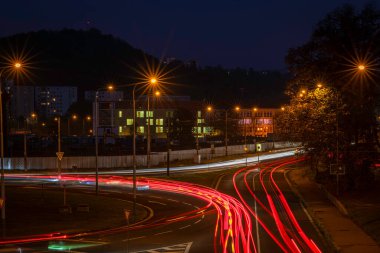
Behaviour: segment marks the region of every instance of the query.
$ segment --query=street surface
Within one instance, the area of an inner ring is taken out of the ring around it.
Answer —
[[[139,190],[137,196],[137,203],[150,211],[149,217],[138,223],[133,223],[134,218],[130,209],[126,212],[126,226],[100,231],[89,231],[78,234],[35,235],[22,238],[8,238],[0,243],[6,252],[51,252],[55,251],[74,252],[187,252],[326,252],[323,241],[297,198],[292,192],[284,176],[284,171],[298,161],[292,158],[283,158],[243,167],[235,173],[227,172],[219,178],[216,186],[217,190],[202,186],[183,182],[151,178],[138,178],[137,186]],[[102,193],[116,199],[132,199],[131,191],[132,179],[120,176],[102,176],[99,181],[102,187]],[[88,191],[94,180],[93,176],[83,175],[63,175],[60,180]],[[44,181],[58,181],[55,176],[32,175],[18,175],[11,178],[19,183],[26,179],[30,183]]]

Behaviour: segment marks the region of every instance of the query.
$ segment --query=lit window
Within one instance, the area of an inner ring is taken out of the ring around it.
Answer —
[[[140,126],[138,127],[137,128],[137,133],[139,133],[143,134],[144,132],[144,126]]]
[[[151,118],[153,117],[153,111],[146,111],[146,117]]]
[[[171,117],[172,119],[173,115],[173,111],[166,111],[166,117]]]
[[[133,125],[133,119],[126,119],[126,125],[131,126],[129,125]]]
[[[197,123],[199,124],[204,123],[204,119],[197,119]]]
[[[144,111],[137,111],[137,117],[142,118],[144,118]]]
[[[123,132],[123,130],[122,126],[119,126],[119,134]]]
[[[156,127],[156,133],[163,133],[163,127]]]
[[[122,116],[122,111],[120,111],[118,113],[120,119]]]
[[[154,125],[154,119],[146,119],[146,122],[147,126],[149,121],[150,123],[150,125]]]
[[[163,119],[162,118],[160,119],[156,119],[156,125],[158,126],[162,126],[163,124]]]
[[[197,111],[197,117],[200,118],[201,116],[201,111]]]

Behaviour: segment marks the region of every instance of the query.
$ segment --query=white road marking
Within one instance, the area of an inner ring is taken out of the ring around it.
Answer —
[[[156,201],[152,201],[150,200],[147,202],[156,204],[165,205],[166,207],[167,204],[160,202]]]
[[[202,221],[201,219],[195,222],[193,223],[196,224]]]
[[[192,225],[187,225],[185,226],[178,229],[184,229],[190,227]]]
[[[123,241],[126,242],[124,241],[129,241],[141,239],[146,237],[147,236],[143,236],[139,237],[136,237],[128,239],[121,240]]]
[[[155,235],[160,235],[173,232],[174,231],[168,230],[170,231],[166,231],[154,234]]]

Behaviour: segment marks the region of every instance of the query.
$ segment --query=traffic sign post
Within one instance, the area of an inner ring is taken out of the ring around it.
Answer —
[[[339,175],[345,175],[345,166],[342,164],[331,164],[330,167],[330,175],[336,175],[336,186],[337,184],[336,193],[338,197],[339,195]]]
[[[64,155],[64,152],[56,152],[57,157],[59,161],[61,161]]]

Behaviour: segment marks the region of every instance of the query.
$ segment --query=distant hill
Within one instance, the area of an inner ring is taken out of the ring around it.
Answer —
[[[151,65],[158,65],[159,59],[145,53],[141,50],[134,48],[126,42],[111,35],[104,35],[97,29],[81,30],[64,29],[60,31],[41,31],[18,34],[8,37],[0,38],[0,56],[7,56],[21,52],[29,58],[29,78],[20,79],[17,84],[30,84],[51,86],[55,85],[78,86],[80,97],[84,90],[99,88],[110,82],[118,84],[127,84],[136,82],[141,76],[135,69],[145,69],[148,61]],[[234,104],[239,104],[243,106],[279,106],[287,100],[284,93],[287,78],[285,74],[275,71],[256,71],[236,68],[228,70],[221,67],[198,67],[195,62],[185,63],[175,59],[166,65],[162,61],[161,66],[165,67],[166,71],[170,71],[167,87],[169,93],[177,95],[189,95],[193,98],[220,106],[230,106]]]

